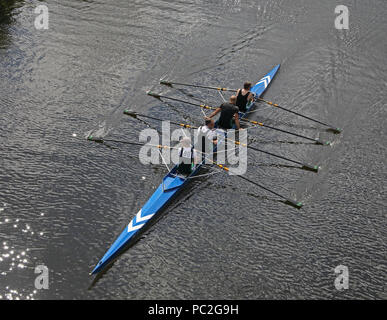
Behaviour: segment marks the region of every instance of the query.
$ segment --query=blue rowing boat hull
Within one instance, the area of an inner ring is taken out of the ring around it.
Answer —
[[[95,274],[103,269],[109,264],[114,261],[131,242],[150,221],[154,219],[178,194],[183,189],[185,185],[190,179],[180,177],[176,175],[176,166],[163,178],[163,180],[161,184],[145,204],[138,212],[105,254],[93,270],[91,274]],[[256,98],[260,97],[267,88],[277,72],[280,66],[281,65],[277,65],[257,83],[253,86],[251,90],[255,95]],[[190,177],[195,176],[200,169],[201,165],[198,165],[195,170],[191,173]],[[250,105],[247,111],[251,109],[253,105]]]
[[[276,74],[279,68],[280,68],[280,64],[276,66],[273,69],[261,79],[252,87],[251,92],[253,92],[255,94],[255,98],[259,98],[265,91]]]

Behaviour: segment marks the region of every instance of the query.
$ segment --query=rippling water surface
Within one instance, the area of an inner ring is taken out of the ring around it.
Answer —
[[[386,161],[387,41],[385,37],[387,6],[385,1],[346,1],[350,11],[350,29],[341,31],[334,28],[336,1],[277,0],[169,1],[33,1],[0,2],[0,299],[143,299],[181,298],[294,299],[386,299]],[[213,105],[222,101],[216,92],[194,89],[181,92],[157,85],[161,76],[182,81],[236,87],[246,80],[256,81],[279,62],[282,66],[265,97],[301,113],[336,124],[344,130],[341,135],[334,135],[318,125],[261,104],[251,118],[306,135],[334,141],[331,147],[321,147],[271,130],[255,129],[253,145],[301,161],[320,164],[322,170],[316,175],[265,155],[249,152],[248,177],[306,203],[301,211],[285,206],[274,197],[236,178],[221,174],[195,181],[169,208],[160,220],[89,289],[92,280],[88,274],[112,242],[151,194],[166,172],[164,166],[144,166],[138,160],[138,147],[122,147],[118,150],[87,142],[84,138],[91,132],[136,142],[144,124],[124,117],[121,110],[128,108],[161,118],[201,124],[201,110],[174,103],[172,108],[144,94],[149,89],[187,99],[187,92]],[[340,292],[334,288],[334,268],[339,265],[349,266],[350,289]],[[35,6],[45,3],[49,9],[49,30],[34,29]],[[42,264],[49,268],[49,290],[36,290],[34,268]]]

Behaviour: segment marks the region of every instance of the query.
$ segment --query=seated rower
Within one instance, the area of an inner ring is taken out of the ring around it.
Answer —
[[[250,92],[252,85],[250,82],[245,82],[244,85],[243,89],[238,89],[236,96],[237,96],[236,105],[237,106],[238,106],[240,112],[245,113],[247,110],[247,105],[254,100],[254,95]]]
[[[183,175],[187,176],[191,174],[195,166],[196,160],[195,160],[197,156],[196,152],[191,144],[191,139],[187,137],[186,137],[181,140],[181,147],[178,149],[179,159],[177,170],[177,172]]]
[[[197,150],[201,150],[202,156],[202,160],[204,160],[205,155],[213,151],[213,145],[217,145],[217,133],[215,129],[215,124],[214,120],[207,117],[205,119],[205,125],[198,128],[197,135],[197,144],[196,148]],[[210,145],[210,149],[208,148]]]
[[[206,117],[205,120],[205,125],[198,128],[198,142],[201,138],[204,145],[204,139],[206,139],[214,144],[218,143],[217,142],[217,134],[215,128],[215,123],[213,119]]]
[[[237,106],[235,105],[238,98],[234,95],[230,97],[229,103],[224,103],[212,113],[209,117],[209,118],[213,118],[214,116],[220,112],[220,117],[218,121],[218,127],[225,130],[234,128],[233,127],[233,120],[235,121],[236,129],[239,130],[240,128],[239,117],[239,113],[238,115],[239,110]]]

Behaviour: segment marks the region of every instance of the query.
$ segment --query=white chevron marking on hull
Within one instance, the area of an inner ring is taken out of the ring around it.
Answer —
[[[136,222],[140,222],[149,220],[149,218],[153,216],[153,214],[144,216],[145,217],[141,217],[142,209],[140,209],[136,216]]]
[[[265,77],[256,84],[257,85],[261,83],[264,83],[266,89],[271,80],[270,76],[267,76]]]
[[[145,222],[144,223],[133,226],[133,218],[131,222],[130,222],[128,226],[128,231],[126,232],[132,232],[141,228],[145,225],[146,221],[148,221],[154,214],[147,215],[143,217],[141,216],[142,210],[140,210],[136,215],[136,223],[143,222]]]

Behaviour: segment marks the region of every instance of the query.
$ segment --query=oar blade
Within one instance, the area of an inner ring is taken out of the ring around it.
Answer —
[[[172,83],[165,80],[160,80],[160,82],[159,83],[163,85],[165,85],[171,87],[172,87]]]
[[[319,166],[315,165],[303,164],[302,169],[309,170],[309,171],[318,172],[319,168]]]
[[[331,142],[329,141],[324,141],[317,139],[315,139],[315,143],[319,145],[330,146],[331,144]]]
[[[303,205],[301,202],[290,199],[287,199],[285,202],[285,204],[287,204],[296,208],[297,209],[301,209]]]
[[[123,113],[126,115],[130,116],[134,118],[137,118],[138,114],[135,112],[131,110],[126,109]]]
[[[99,143],[104,143],[104,140],[101,138],[95,137],[91,135],[87,137],[87,140]]]
[[[338,134],[342,133],[342,129],[340,128],[336,128],[332,127],[326,130],[329,131],[330,131],[334,133],[334,134]]]
[[[157,94],[150,91],[147,91],[146,94],[153,97],[157,99],[160,99],[161,97],[161,96]]]

